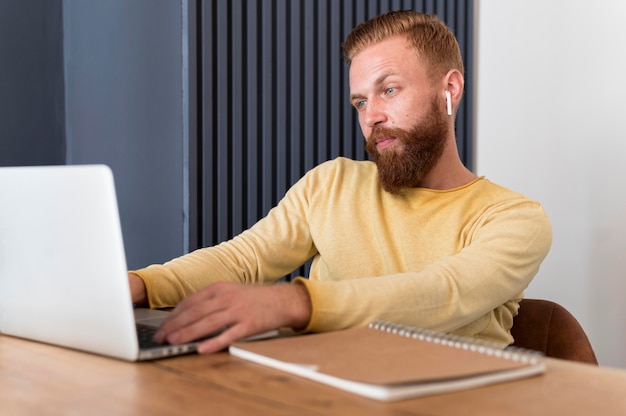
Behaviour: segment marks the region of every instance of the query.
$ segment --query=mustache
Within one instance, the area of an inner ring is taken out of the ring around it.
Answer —
[[[393,137],[394,138],[401,138],[408,134],[405,130],[398,128],[391,128],[375,127],[367,138],[368,142],[376,143],[376,142],[384,139]]]

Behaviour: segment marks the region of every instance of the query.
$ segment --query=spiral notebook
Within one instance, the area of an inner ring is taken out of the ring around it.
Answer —
[[[391,323],[376,321],[367,326],[339,331],[233,344],[229,349],[231,355],[326,384],[346,391],[382,401],[391,401],[470,388],[542,374],[546,370],[542,353],[528,350],[510,348],[504,349],[500,346],[479,341]]]

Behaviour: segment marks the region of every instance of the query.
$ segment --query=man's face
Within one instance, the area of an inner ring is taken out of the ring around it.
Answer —
[[[445,100],[440,96],[443,90],[428,77],[425,69],[404,36],[396,36],[382,41],[360,52],[352,61],[350,72],[351,103],[357,109],[360,125],[367,142],[366,149],[378,166],[381,183],[385,190],[396,194],[400,188],[418,186],[439,159],[447,142],[450,127],[445,112]]]
[[[422,181],[442,155],[447,137],[447,124],[445,115],[441,113],[438,100],[433,99],[430,112],[426,114],[422,121],[418,123],[409,130],[397,128],[389,129],[382,127],[375,127],[370,135],[366,140],[366,150],[377,165],[380,183],[386,191],[395,194],[402,188],[419,186]],[[394,145],[384,146],[384,142],[391,139],[398,143]]]

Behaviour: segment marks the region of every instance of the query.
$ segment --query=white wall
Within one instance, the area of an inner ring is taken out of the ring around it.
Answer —
[[[527,297],[550,299],[562,304],[576,316],[586,330],[602,365],[626,367],[626,147],[626,2],[619,0],[477,0],[476,171],[494,181],[541,201],[552,221],[554,236],[552,249],[537,276],[527,291]]]

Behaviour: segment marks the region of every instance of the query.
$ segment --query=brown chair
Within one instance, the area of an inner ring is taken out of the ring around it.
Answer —
[[[535,299],[523,299],[520,303],[518,315],[514,318],[511,333],[514,339],[512,346],[535,350],[543,352],[546,356],[598,365],[594,351],[584,330],[574,316],[563,307],[551,301]]]

